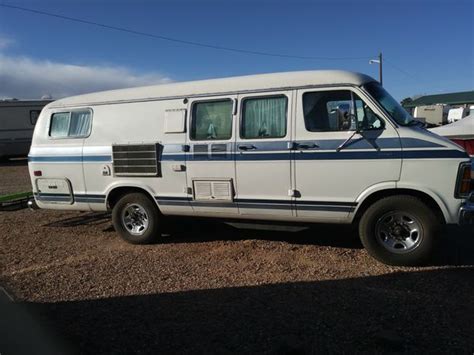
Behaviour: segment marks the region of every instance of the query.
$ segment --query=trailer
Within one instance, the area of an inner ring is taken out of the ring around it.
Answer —
[[[415,107],[414,111],[413,116],[424,123],[429,127],[433,127],[449,123],[448,122],[448,118],[449,106],[445,105],[427,105],[425,106],[419,106]]]
[[[34,128],[40,113],[44,106],[51,102],[51,100],[14,100],[4,100],[0,101],[0,159],[15,157],[27,156],[31,143]]]

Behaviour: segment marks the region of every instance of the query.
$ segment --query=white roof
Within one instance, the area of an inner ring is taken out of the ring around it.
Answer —
[[[471,114],[453,123],[431,129],[432,132],[442,136],[451,138],[468,139],[474,139],[474,115]]]
[[[215,95],[254,90],[266,90],[317,85],[350,84],[358,86],[375,80],[367,75],[353,72],[334,70],[320,70],[318,71],[303,71],[253,75],[206,80],[174,83],[142,87],[107,91],[75,96],[56,101],[49,106],[52,107],[76,106],[96,104],[151,100],[163,98],[184,97],[207,94]]]

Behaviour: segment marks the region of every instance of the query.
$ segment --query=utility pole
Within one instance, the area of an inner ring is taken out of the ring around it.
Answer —
[[[383,76],[382,72],[383,66],[383,59],[382,52],[380,52],[378,56],[378,59],[375,59],[369,60],[369,64],[379,64],[379,81],[382,86],[383,84]]]

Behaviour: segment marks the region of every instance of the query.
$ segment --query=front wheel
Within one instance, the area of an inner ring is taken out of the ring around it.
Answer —
[[[367,209],[360,220],[359,229],[359,234],[362,243],[370,255],[383,263],[391,265],[419,265],[427,262],[432,254],[439,229],[439,223],[433,210],[419,199],[413,196],[400,195],[387,197],[376,202]]]
[[[158,208],[148,197],[141,193],[130,193],[122,197],[114,206],[112,212],[112,219],[115,229],[123,240],[133,244],[148,244],[159,240],[161,228]]]

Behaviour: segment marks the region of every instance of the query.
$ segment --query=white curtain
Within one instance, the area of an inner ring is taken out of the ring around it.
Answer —
[[[198,103],[195,108],[193,130],[192,135],[194,139],[201,140],[226,140],[232,137],[232,109],[233,103],[229,100],[226,101]]]
[[[242,122],[243,126],[242,129],[243,137],[248,139],[261,138],[284,137],[286,134],[286,121],[287,97],[273,97],[271,98],[267,98],[249,99],[244,102],[244,116]]]
[[[62,113],[57,113],[53,114],[51,121],[51,125],[50,134],[51,137],[67,137],[68,135],[70,119],[70,114],[69,112],[66,112]]]
[[[90,121],[90,111],[73,111],[71,114],[71,119],[69,131],[69,136],[75,137],[79,137],[88,135],[89,131]]]

